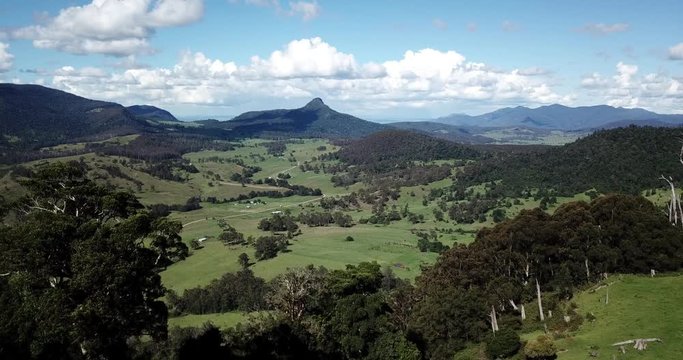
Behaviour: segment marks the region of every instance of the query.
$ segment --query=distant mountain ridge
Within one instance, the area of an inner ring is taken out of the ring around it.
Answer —
[[[83,139],[107,137],[136,133],[146,130],[149,126],[146,121],[139,119],[122,105],[115,103],[88,99],[62,91],[37,85],[0,84],[0,135],[0,148],[7,146],[14,148],[33,148]]]
[[[330,108],[319,98],[315,98],[303,107],[296,109],[281,109],[246,112],[228,121],[221,121],[209,120],[200,122],[206,127],[212,127],[230,130],[234,136],[248,137],[253,136],[290,136],[336,138],[359,138],[387,128],[387,126],[360,119],[351,115],[338,112]]]
[[[555,104],[536,108],[529,108],[521,106],[501,109],[488,113],[476,116],[460,114],[455,114],[435,119],[435,122],[456,126],[507,127],[522,126],[550,129],[569,130],[582,130],[608,128],[617,126],[640,125],[651,125],[658,122],[666,124],[677,125],[683,124],[683,114],[660,114],[639,108],[630,109],[605,105],[572,107]]]

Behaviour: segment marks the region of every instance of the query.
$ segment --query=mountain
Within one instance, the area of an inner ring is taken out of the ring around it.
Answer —
[[[58,90],[35,85],[0,84],[0,134],[0,149],[35,149],[40,147],[86,139],[109,137],[140,132],[148,128],[147,122],[139,119],[123,106],[115,103],[91,100]]]
[[[494,139],[485,136],[474,134],[469,128],[449,125],[442,123],[426,121],[416,121],[414,122],[399,122],[387,124],[390,126],[398,129],[418,131],[429,135],[438,138],[461,143],[474,144],[482,144],[494,142]]]
[[[127,107],[130,112],[138,118],[147,120],[158,121],[170,121],[175,122],[180,121],[169,112],[163,109],[154,106],[148,105],[135,105]]]
[[[242,137],[265,136],[344,138],[358,138],[386,128],[386,126],[357,118],[353,116],[335,111],[328,106],[320,99],[316,98],[303,107],[296,109],[281,109],[261,111],[253,111],[242,114],[229,121],[220,122],[211,120],[200,122],[206,127],[212,127],[230,130],[233,135]]]
[[[683,115],[675,115],[659,114],[638,108],[629,109],[604,105],[576,107],[571,107],[555,104],[536,108],[529,108],[520,106],[512,108],[505,108],[481,115],[475,116],[456,114],[436,119],[433,121],[450,125],[461,126],[503,127],[520,126],[565,130],[599,129],[612,124],[618,123],[622,126],[646,124],[656,121],[672,124],[683,124]]]

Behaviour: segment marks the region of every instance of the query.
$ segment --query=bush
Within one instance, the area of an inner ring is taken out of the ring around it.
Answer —
[[[353,241],[356,240],[351,236],[347,236],[345,239],[345,241],[350,241],[348,242]]]
[[[557,350],[555,345],[553,341],[550,337],[545,335],[541,335],[534,340],[529,341],[526,345],[524,349],[524,354],[526,357],[526,359],[532,360],[553,360],[557,358],[556,354]]]
[[[521,346],[519,335],[514,331],[510,329],[504,329],[491,336],[490,335],[486,342],[486,351],[491,358],[507,358],[517,353]]]

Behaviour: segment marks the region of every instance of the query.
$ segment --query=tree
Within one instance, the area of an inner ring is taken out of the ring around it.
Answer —
[[[245,243],[244,234],[240,233],[232,226],[228,224],[221,218],[218,223],[219,227],[221,227],[222,231],[223,232],[219,235],[219,239],[223,242],[224,245],[239,245]]]
[[[311,266],[306,268],[299,268],[291,269],[275,278],[272,283],[272,291],[269,301],[275,308],[279,310],[293,323],[298,323],[309,309],[315,306],[316,299],[322,289],[323,281],[326,271],[322,268],[316,269]]]
[[[249,256],[245,253],[241,253],[238,258],[238,262],[242,268],[243,269],[249,268],[250,262]]]
[[[0,275],[0,309],[0,344],[10,344],[0,349],[0,357],[4,357],[4,349],[34,357],[105,358],[120,358],[126,355],[128,338],[148,335],[160,340],[166,336],[167,308],[159,298],[165,294],[159,278],[161,247],[169,258],[183,252],[173,241],[160,245],[144,246],[155,242],[161,232],[166,239],[175,239],[173,222],[155,222],[131,194],[112,191],[89,180],[82,165],[57,163],[38,169],[33,177],[22,181],[29,193],[17,203],[18,221],[10,226],[0,226]]]
[[[272,236],[265,236],[259,237],[256,241],[254,245],[255,249],[255,255],[258,261],[272,258],[276,256],[278,252],[286,249],[287,245],[287,240],[284,236],[280,235],[274,235]]]

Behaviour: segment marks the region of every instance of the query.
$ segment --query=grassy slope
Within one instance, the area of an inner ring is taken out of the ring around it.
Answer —
[[[574,336],[558,341],[558,347],[568,351],[560,353],[559,360],[587,359],[590,346],[598,346],[599,359],[612,359],[613,354],[618,359],[683,359],[683,313],[680,308],[683,303],[683,276],[666,276],[653,278],[629,275],[627,276],[615,276],[610,280],[615,282],[609,287],[609,305],[604,303],[606,288],[601,289],[593,293],[583,292],[574,299],[582,315],[592,312],[597,318],[594,322],[584,324]],[[628,346],[626,355],[619,354],[615,347],[609,346],[613,343],[638,338],[651,338],[660,337],[664,342],[651,344],[646,351],[640,353]]]

